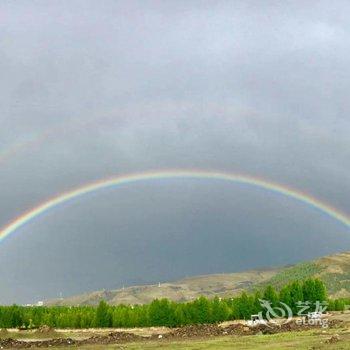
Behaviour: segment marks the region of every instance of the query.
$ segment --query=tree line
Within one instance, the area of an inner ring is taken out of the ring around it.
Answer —
[[[101,301],[97,307],[91,306],[79,306],[69,307],[65,306],[37,307],[28,307],[15,305],[9,306],[0,306],[0,328],[33,328],[45,325],[56,328],[122,327],[137,327],[160,326],[174,327],[192,324],[217,323],[228,320],[243,319],[249,319],[252,314],[257,314],[265,311],[261,304],[261,299],[269,301],[271,307],[277,307],[282,302],[289,306],[294,314],[299,313],[301,304],[309,307],[310,311],[314,311],[314,305],[318,302],[328,302],[327,310],[344,310],[346,304],[350,304],[350,300],[342,299],[328,299],[324,283],[318,279],[309,278],[301,282],[297,281],[287,284],[278,291],[270,285],[263,290],[248,294],[244,292],[240,295],[235,297],[222,299],[217,297],[210,299],[202,296],[192,301],[183,303],[174,302],[167,299],[156,299],[149,304],[141,305],[120,305],[114,306],[108,305],[105,301]]]

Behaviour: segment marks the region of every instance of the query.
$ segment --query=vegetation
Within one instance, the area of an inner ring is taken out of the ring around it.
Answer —
[[[298,312],[298,302],[308,302],[311,306],[317,301],[327,301],[326,287],[319,279],[306,279],[302,283],[295,281],[287,284],[278,293],[273,286],[267,286],[263,292],[257,291],[251,294],[243,293],[238,297],[226,299],[215,298],[211,299],[200,297],[192,302],[182,303],[173,302],[166,299],[155,300],[149,305],[128,305],[110,306],[102,300],[97,308],[91,306],[69,307],[60,306],[52,307],[24,307],[15,305],[0,307],[0,328],[24,327],[29,328],[38,327],[44,325],[60,328],[118,327],[177,326],[192,324],[214,323],[229,320],[250,318],[251,315],[264,311],[260,303],[260,299],[268,300],[274,308],[282,302],[290,306],[295,314]],[[350,301],[336,299],[338,300],[329,300],[329,310],[343,310],[345,304]]]
[[[324,267],[314,262],[303,262],[305,263],[300,263],[290,267],[284,269],[279,272],[268,281],[268,284],[270,284],[276,288],[279,289],[286,284],[294,281],[303,280],[314,277],[319,274],[324,270]]]
[[[318,278],[324,282],[329,295],[337,296],[350,297],[350,252],[343,252],[308,262],[301,263],[288,267],[282,269],[273,276],[266,282],[261,282],[255,285],[255,287],[265,286],[269,283],[277,289],[281,289],[284,284],[297,280],[303,280],[309,278]]]

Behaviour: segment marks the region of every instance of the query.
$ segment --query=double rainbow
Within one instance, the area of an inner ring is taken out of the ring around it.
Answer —
[[[99,181],[85,185],[81,187],[59,195],[41,204],[16,218],[0,231],[0,242],[25,225],[41,215],[54,208],[73,199],[99,190],[136,182],[166,179],[174,179],[178,178],[187,179],[196,179],[219,180],[254,186],[260,188],[286,196],[304,203],[311,207],[315,208],[331,217],[344,225],[350,229],[350,217],[339,210],[315,198],[310,195],[288,187],[262,179],[245,175],[213,171],[199,170],[165,170],[159,171],[145,172],[120,176]]]

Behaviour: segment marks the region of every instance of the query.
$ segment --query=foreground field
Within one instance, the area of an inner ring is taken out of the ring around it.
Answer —
[[[282,326],[273,328],[264,326],[250,328],[239,322],[226,322],[220,325],[187,326],[182,328],[172,329],[161,327],[155,328],[122,329],[124,330],[110,329],[62,330],[47,329],[32,331],[26,331],[10,330],[1,332],[1,349],[21,349],[25,348],[36,349],[41,348],[59,349],[106,350],[168,349],[182,350],[221,349],[332,349],[350,349],[350,313],[338,313],[327,316],[331,328],[323,328],[319,326],[297,326],[292,322]]]
[[[177,350],[192,350],[237,349],[247,350],[252,349],[267,349],[271,350],[284,349],[346,349],[350,349],[350,331],[338,333],[334,331],[323,333],[306,331],[308,332],[294,332],[270,335],[266,335],[223,337],[212,339],[177,341],[171,341],[144,343],[145,342],[113,345],[85,346],[78,348],[84,350],[126,350],[157,349],[168,350],[172,349]],[[332,343],[330,339],[339,333],[339,340]],[[61,346],[56,348],[49,348],[57,350],[62,349]]]

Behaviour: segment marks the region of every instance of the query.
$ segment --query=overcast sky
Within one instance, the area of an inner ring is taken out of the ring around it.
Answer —
[[[4,225],[29,209],[57,194],[92,181],[116,175],[153,169],[180,168],[195,168],[238,172],[265,178],[307,192],[350,215],[350,198],[350,45],[349,2],[309,1],[3,1],[0,7],[0,226]],[[172,280],[190,275],[239,271],[249,268],[288,264],[343,250],[350,250],[350,230],[333,219],[294,200],[251,187],[210,180],[188,180],[176,179],[133,184],[83,197],[52,211],[20,229],[0,245],[0,303],[23,303],[55,297],[61,292],[66,296],[91,290],[116,288],[125,285]]]

